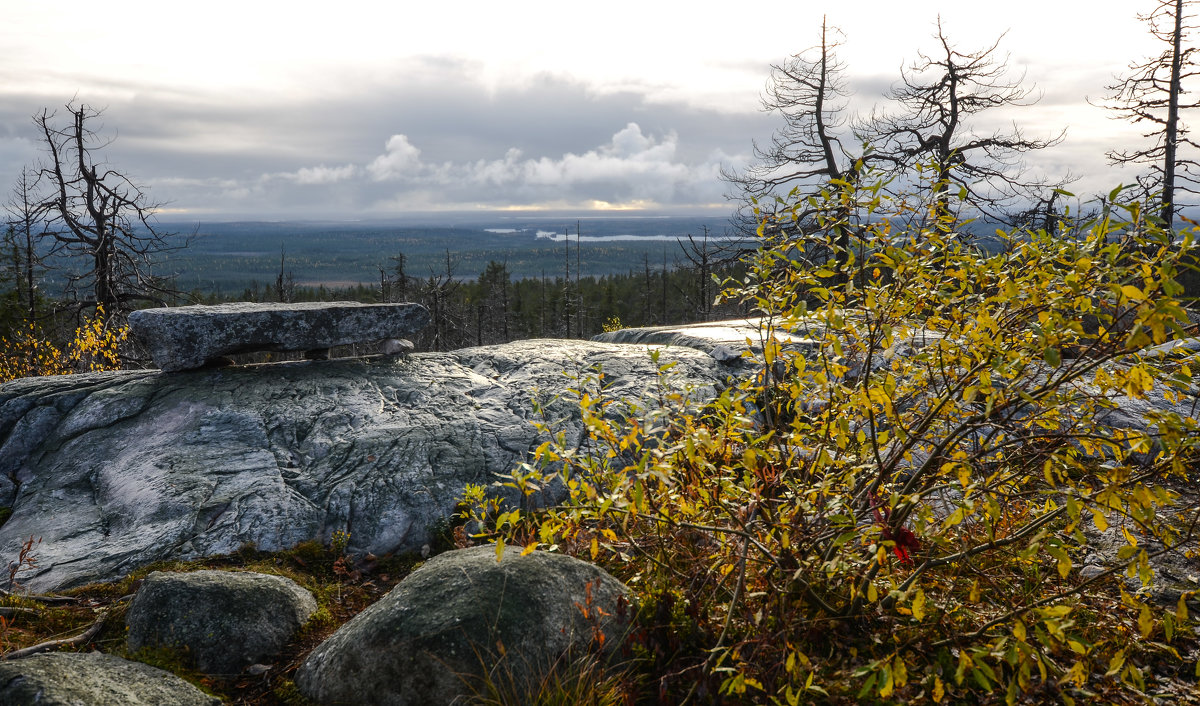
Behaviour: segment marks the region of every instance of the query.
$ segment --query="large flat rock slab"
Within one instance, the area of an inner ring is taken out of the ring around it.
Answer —
[[[414,303],[364,304],[353,302],[314,302],[286,304],[238,303],[149,309],[132,312],[129,317],[131,332],[149,351],[156,365],[166,372],[197,368],[217,357],[240,353],[263,351],[322,351],[336,346],[403,338],[428,325],[429,314],[425,307]]]
[[[466,483],[489,485],[518,466],[543,441],[532,421],[542,419],[533,402],[540,398],[547,419],[561,421],[569,443],[578,443],[582,429],[577,402],[563,393],[589,371],[602,367],[610,396],[652,404],[659,370],[643,347],[577,341],[537,340],[444,353],[421,353],[399,358],[342,359],[214,368],[183,372],[125,371],[16,380],[0,386],[0,506],[12,507],[12,515],[0,529],[0,556],[15,557],[28,536],[40,537],[37,567],[17,576],[33,591],[117,578],[152,561],[230,553],[249,541],[264,551],[281,550],[307,540],[327,541],[333,530],[349,531],[352,552],[419,552],[439,523],[452,515]],[[716,394],[729,372],[706,354],[681,347],[663,352],[662,362],[677,361],[667,382],[677,387],[698,386],[697,397]]]

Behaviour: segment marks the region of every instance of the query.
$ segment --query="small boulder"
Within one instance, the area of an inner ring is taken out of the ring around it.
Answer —
[[[382,355],[389,356],[396,356],[405,355],[412,352],[415,348],[414,344],[410,341],[406,339],[389,338],[381,342],[379,346],[379,351]]]
[[[493,545],[442,553],[409,575],[386,596],[347,623],[313,651],[297,671],[295,681],[302,694],[319,703],[368,703],[380,705],[446,705],[470,693],[469,682],[493,667],[505,682],[537,683],[555,661],[596,646],[596,635],[603,634],[603,649],[611,653],[621,642],[633,616],[626,587],[600,568],[567,556],[538,551],[523,557],[513,548],[498,563]]]
[[[210,674],[235,674],[280,652],[318,606],[310,593],[290,579],[257,573],[204,570],[186,573],[153,572],[145,579],[130,605],[126,615],[128,648],[132,650],[160,647],[179,649],[200,671]]]
[[[69,653],[61,652],[33,656],[17,660],[0,662],[0,703],[12,706],[74,706],[79,705],[98,706],[218,706],[220,700],[206,694],[195,686],[164,670],[102,653]]]

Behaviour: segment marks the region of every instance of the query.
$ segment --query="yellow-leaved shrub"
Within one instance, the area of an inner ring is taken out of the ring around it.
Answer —
[[[51,342],[35,324],[31,323],[7,336],[0,337],[0,383],[17,378],[112,370],[120,368],[119,346],[128,335],[128,328],[123,326],[109,326],[102,307],[98,307],[95,315],[84,320],[76,329],[72,338],[60,347]]]
[[[568,497],[556,505],[505,506],[483,487],[468,488],[469,519],[482,539],[525,549],[549,548],[599,562],[637,590],[648,611],[632,642],[660,692],[681,700],[712,699],[717,691],[740,702],[795,704],[821,699],[954,702],[984,700],[1070,702],[1108,692],[1130,700],[1145,692],[1153,660],[1177,662],[1190,591],[1164,608],[1121,581],[1151,585],[1153,554],[1196,552],[1197,506],[1194,479],[1200,431],[1191,405],[1197,354],[1160,345],[1190,334],[1176,276],[1193,249],[1194,232],[1173,233],[1145,217],[1138,203],[1117,204],[1103,218],[1077,223],[1065,219],[1059,231],[999,233],[994,249],[974,248],[952,228],[922,226],[922,209],[889,199],[881,189],[839,184],[822,198],[795,204],[762,221],[748,276],[724,292],[764,318],[757,373],[710,399],[693,399],[669,386],[670,364],[662,364],[657,404],[643,410],[607,396],[601,370],[574,385],[587,437],[577,446],[550,420],[541,426],[548,441],[501,483],[529,498],[560,482]],[[1118,531],[1111,567],[1081,577],[1079,568],[1105,530]],[[838,250],[846,229],[853,234],[850,251]]]

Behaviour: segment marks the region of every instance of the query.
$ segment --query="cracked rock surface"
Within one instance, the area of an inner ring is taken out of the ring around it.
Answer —
[[[542,441],[533,425],[535,395],[546,402],[544,414],[566,422],[569,440],[579,439],[578,404],[557,397],[575,382],[567,376],[602,367],[611,396],[649,400],[657,369],[644,347],[579,341],[535,340],[502,345],[391,358],[296,362],[182,372],[128,371],[16,380],[0,386],[0,506],[12,507],[12,516],[0,529],[0,558],[15,558],[24,539],[40,536],[36,567],[22,571],[17,579],[33,590],[48,590],[118,578],[149,562],[230,553],[249,542],[266,551],[287,549],[304,540],[327,540],[334,530],[349,530],[351,551],[377,553],[418,551],[431,540],[431,528],[451,515],[466,483],[489,484],[512,469]],[[707,354],[685,348],[664,350],[660,363],[675,361],[670,384],[712,390],[722,384],[728,371]]]

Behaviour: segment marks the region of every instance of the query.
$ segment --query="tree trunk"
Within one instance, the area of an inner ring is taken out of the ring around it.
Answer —
[[[1169,229],[1173,228],[1175,208],[1174,200],[1179,117],[1179,100],[1181,91],[1182,49],[1181,43],[1183,30],[1182,20],[1183,16],[1183,0],[1175,0],[1174,21],[1172,40],[1172,58],[1168,109],[1164,147],[1163,182],[1161,216],[1165,222],[1165,227]]]

